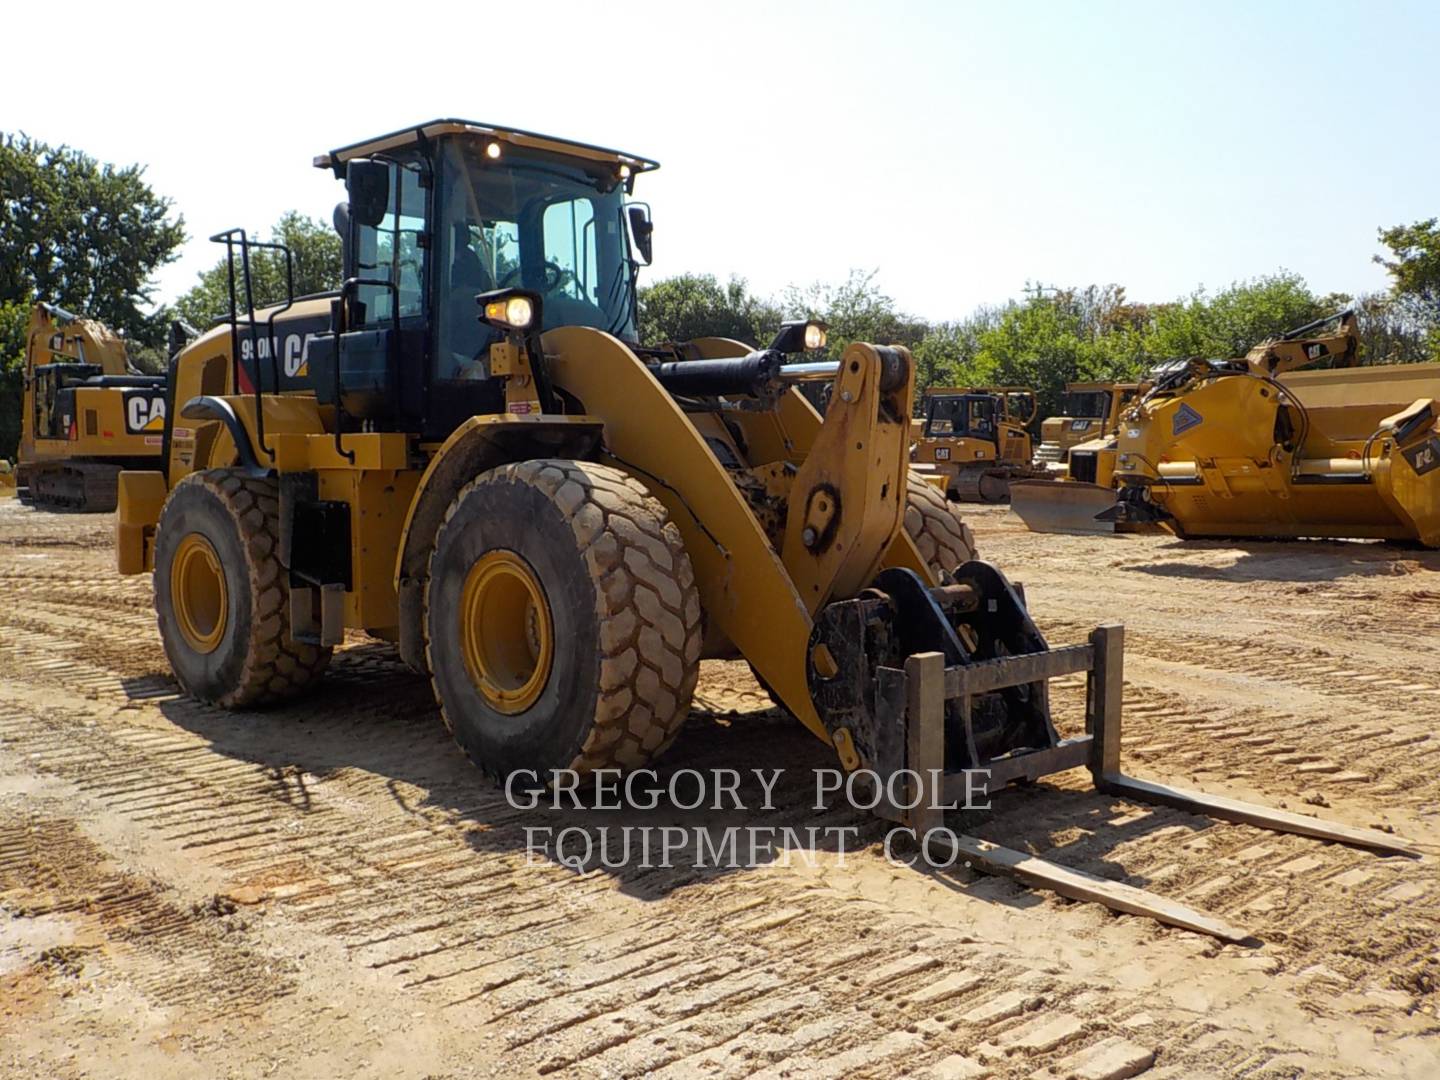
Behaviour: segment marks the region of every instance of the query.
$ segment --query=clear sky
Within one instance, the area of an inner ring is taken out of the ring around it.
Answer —
[[[317,152],[432,117],[457,116],[598,142],[659,159],[664,167],[636,187],[656,212],[654,276],[693,271],[743,275],[763,294],[868,268],[904,309],[937,320],[1021,294],[1027,280],[1053,284],[1123,283],[1133,299],[1163,299],[1288,267],[1321,292],[1383,289],[1375,229],[1440,214],[1440,2],[1113,2],[665,2],[255,2],[238,4],[24,3],[7,14],[7,56],[0,68],[0,128],[82,148],[103,160],[147,163],[149,181],[182,211],[192,240],[159,278],[162,299],[181,293],[219,252],[203,238],[235,224],[263,231],[290,207],[328,220],[342,187],[310,162]]]

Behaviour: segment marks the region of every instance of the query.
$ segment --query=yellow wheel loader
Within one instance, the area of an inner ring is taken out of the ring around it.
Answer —
[[[235,267],[230,318],[183,349],[171,368],[167,453],[159,469],[122,472],[116,546],[122,573],[152,572],[160,635],[179,684],[197,698],[231,708],[264,705],[313,686],[349,627],[395,641],[401,658],[430,679],[444,721],[460,746],[486,774],[544,782],[555,770],[641,767],[665,751],[688,713],[702,657],[740,657],[874,798],[876,811],[953,846],[978,845],[943,829],[941,811],[984,769],[993,789],[1084,766],[1104,789],[1392,852],[1411,849],[1395,837],[1132,780],[1119,772],[1121,628],[1099,628],[1088,643],[1052,651],[1002,571],[975,558],[969,533],[939,491],[911,477],[907,455],[915,370],[906,349],[853,343],[837,362],[805,362],[805,347],[824,344],[819,326],[786,323],[766,349],[713,338],[645,349],[635,332],[635,274],[651,257],[649,209],[626,198],[654,161],[600,147],[472,121],[437,120],[328,152],[315,162],[345,180],[349,200],[336,209],[347,276],[337,293],[256,311],[248,287],[253,245],[238,230],[218,235]],[[1195,911],[992,845],[980,845],[973,864],[1231,939],[1243,932]],[[1091,680],[1085,733],[1061,740],[1050,718],[1048,679],[1080,671]],[[817,378],[834,384],[823,419],[795,387]]]
[[[1007,500],[1011,482],[1040,474],[1032,464],[1032,441],[1027,429],[1036,414],[1036,398],[1029,388],[1007,387],[949,388],[928,389],[922,400],[922,417],[910,452],[914,471],[937,478],[933,481],[954,501],[997,503]]]
[[[1353,313],[1345,310],[1253,348],[1242,361],[1177,361],[1152,371],[1153,385],[1122,420],[1114,464],[1119,502],[1103,515],[1119,522],[1158,523],[1182,537],[1233,536],[1372,538],[1440,545],[1440,364],[1352,367],[1358,341]],[[1297,371],[1322,359],[1336,365],[1327,370]]]
[[[161,460],[165,414],[164,377],[138,374],[129,365],[124,340],[97,321],[76,316],[54,305],[39,303],[32,310],[27,333],[22,406],[22,431],[15,479],[20,499],[37,507],[97,512],[115,510],[118,476],[122,469],[152,467]]]

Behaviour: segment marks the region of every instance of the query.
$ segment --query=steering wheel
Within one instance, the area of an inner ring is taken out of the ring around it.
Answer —
[[[544,278],[542,292],[547,293],[554,292],[560,285],[564,278],[566,271],[556,263],[546,259],[542,264]],[[515,284],[521,272],[521,267],[517,265],[504,275],[498,286],[504,288]]]

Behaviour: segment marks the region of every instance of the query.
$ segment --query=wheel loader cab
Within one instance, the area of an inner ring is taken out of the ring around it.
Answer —
[[[345,288],[340,299],[339,398],[346,416],[387,429],[414,431],[427,440],[443,439],[468,417],[507,411],[506,395],[490,369],[490,348],[505,335],[479,318],[476,296],[502,289],[519,289],[538,296],[538,332],[561,326],[591,327],[635,344],[635,263],[630,246],[626,193],[634,174],[654,163],[579,156],[532,143],[469,130],[457,130],[380,151],[363,146],[331,154],[327,163],[345,176],[350,207],[340,218],[345,224]],[[315,388],[323,404],[336,403],[331,350],[321,345]]]

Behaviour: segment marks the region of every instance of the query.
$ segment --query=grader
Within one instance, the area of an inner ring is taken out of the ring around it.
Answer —
[[[1119,773],[1120,628],[1100,628],[1089,644],[1051,651],[1014,587],[996,567],[975,559],[971,535],[938,491],[910,477],[907,457],[914,374],[906,349],[852,343],[837,362],[804,359],[825,340],[818,323],[786,323],[766,349],[713,338],[646,348],[636,339],[635,279],[653,243],[648,207],[627,201],[638,176],[658,166],[646,157],[493,125],[442,119],[334,150],[315,159],[348,185],[336,219],[344,241],[345,280],[337,293],[256,310],[248,286],[254,245],[237,231],[219,234],[235,266],[230,317],[182,350],[172,367],[164,468],[122,473],[116,539],[121,572],[153,571],[160,636],[180,685],[195,697],[235,709],[281,700],[316,682],[348,627],[393,640],[406,663],[429,676],[443,720],[471,759],[489,775],[642,766],[666,750],[688,713],[702,657],[741,657],[797,720],[885,791],[880,812],[930,833],[973,769],[987,770],[993,788],[1084,765],[1109,789],[1389,851],[1409,849],[1394,837],[1131,780]],[[973,854],[975,864],[1233,939],[1240,931],[1152,896],[989,845]],[[1088,733],[1061,740],[1050,718],[1047,679],[1078,671],[1089,677]],[[834,383],[823,420],[795,387],[814,378]]]

